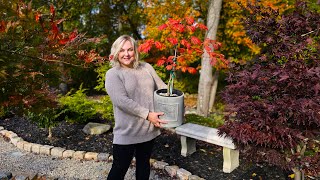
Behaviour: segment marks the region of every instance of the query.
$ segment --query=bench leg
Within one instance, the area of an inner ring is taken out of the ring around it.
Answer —
[[[223,148],[223,172],[228,173],[230,173],[239,166],[239,150],[235,150],[224,147]]]
[[[188,155],[189,155],[195,152],[196,150],[196,140],[194,139],[183,136],[181,136],[181,155],[185,157]]]

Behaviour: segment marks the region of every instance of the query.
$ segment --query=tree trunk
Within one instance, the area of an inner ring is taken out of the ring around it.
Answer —
[[[210,62],[210,60],[207,53],[203,53],[205,54],[202,57],[201,66],[202,68],[200,72],[200,76],[198,89],[197,112],[197,114],[204,116],[208,116],[209,112],[210,108],[211,110],[210,104],[214,103],[214,97],[211,98],[210,95],[215,96],[217,88],[218,78],[213,78],[212,72],[212,68]],[[207,23],[208,31],[205,38],[216,39],[216,37],[219,21],[221,8],[222,6],[222,0],[209,0],[209,5],[207,19]],[[213,103],[210,103],[210,98],[212,102]],[[216,73],[214,74],[218,73],[220,72],[214,72]]]
[[[51,139],[52,137],[52,127],[48,127],[48,138]]]
[[[304,180],[305,178],[304,177],[304,173],[300,170],[298,168],[294,168],[292,169],[294,173],[294,180]]]
[[[209,107],[209,112],[212,112],[213,110],[213,106],[214,104],[217,91],[218,83],[219,75],[219,71],[215,71],[214,75],[213,76],[213,82],[211,88],[210,96]]]

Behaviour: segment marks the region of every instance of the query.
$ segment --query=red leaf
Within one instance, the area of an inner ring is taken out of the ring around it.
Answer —
[[[201,29],[204,30],[208,30],[207,26],[203,25],[205,24],[199,23],[196,25],[196,27]]]
[[[53,5],[51,3],[50,8],[50,13],[54,18],[55,14],[55,9]]]
[[[203,51],[202,50],[198,48],[194,48],[194,50],[197,54],[202,55],[203,53]]]
[[[171,65],[167,65],[166,68],[168,71],[172,69],[173,66]]]
[[[169,56],[167,60],[168,63],[173,63],[174,56]]]
[[[69,37],[69,41],[70,41],[74,40],[77,36],[78,32],[77,34],[77,30],[75,30],[69,35],[68,39]]]
[[[153,39],[149,39],[151,40],[147,40],[145,43],[141,44],[138,48],[138,51],[141,52],[148,53],[149,52],[151,48],[153,43]]]
[[[187,49],[187,53],[189,54],[193,54],[193,50],[191,49]]]
[[[185,49],[183,48],[178,48],[178,52],[180,53],[184,53],[185,51]]]
[[[186,72],[187,71],[187,67],[183,66],[182,65],[181,70],[182,72]]]
[[[161,31],[167,28],[169,26],[167,24],[163,24],[161,25],[157,28]]]
[[[5,32],[6,28],[6,24],[5,21],[2,20],[0,24],[0,32]]]
[[[68,43],[69,39],[61,39],[60,41],[59,39],[59,44],[64,45]]]
[[[190,74],[196,74],[197,72],[197,70],[193,67],[188,67],[188,69],[187,69]]]
[[[209,54],[210,58],[213,58],[218,56],[218,53],[214,52],[210,52]]]
[[[60,19],[56,21],[55,20],[55,24],[59,24],[65,20],[66,19]]]
[[[156,48],[161,50],[162,49],[165,47],[161,42],[157,41],[154,43]]]
[[[201,40],[198,38],[194,36],[192,36],[191,39],[191,43],[195,44],[196,45],[201,45]]]
[[[217,58],[215,57],[214,57],[209,60],[211,60],[210,63],[212,66],[215,66],[217,62]]]
[[[185,60],[183,56],[179,56],[178,55],[177,60],[179,63],[185,62]]]
[[[185,18],[187,23],[187,24],[191,25],[195,22],[194,21],[193,17],[189,17],[191,16]]]
[[[189,49],[191,45],[187,40],[183,39],[182,41],[181,39],[181,44],[187,48],[188,49]]]
[[[166,58],[163,57],[157,61],[157,66],[161,66],[166,62]]]
[[[207,38],[206,38],[203,43],[204,46],[209,46],[211,43],[211,39]]]
[[[177,32],[183,33],[184,31],[184,26],[181,24],[175,24],[173,25],[172,26],[173,30],[175,30]]]
[[[84,59],[86,55],[86,51],[82,50],[79,50],[77,54],[77,57],[80,59]]]
[[[180,24],[180,21],[175,19],[169,18],[168,21],[170,25]]]
[[[57,24],[53,23],[51,23],[51,31],[53,32],[54,38],[55,40],[58,35],[59,31],[59,30],[57,26]]]
[[[208,46],[204,46],[204,48],[208,54],[209,53],[211,52],[211,48]]]
[[[222,44],[217,42],[213,44],[214,50],[218,50],[221,46],[221,45]]]
[[[196,31],[196,27],[192,26],[186,26],[186,27],[189,31],[194,32]]]
[[[36,22],[39,22],[41,15],[39,12],[36,12],[35,17]]]
[[[279,78],[278,82],[288,79],[290,77],[288,75],[284,74],[285,75],[280,75],[280,80]]]
[[[173,45],[176,45],[178,42],[177,38],[167,38],[169,42]]]

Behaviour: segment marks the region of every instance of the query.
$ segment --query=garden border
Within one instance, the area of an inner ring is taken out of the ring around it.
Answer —
[[[56,147],[48,145],[43,145],[29,142],[25,141],[15,133],[13,131],[9,131],[0,126],[0,135],[8,139],[10,143],[17,147],[17,148],[30,153],[39,154],[50,156],[53,156],[57,158],[67,158],[81,160],[89,160],[100,161],[113,162],[113,156],[108,153],[101,153],[81,151],[77,151],[65,149],[60,147]],[[166,171],[170,177],[177,177],[185,179],[185,178],[189,179],[198,180],[204,180],[204,178],[194,175],[190,172],[184,169],[177,166],[171,166],[167,163],[162,161],[158,161],[154,159],[151,159],[150,162],[153,168]],[[135,159],[133,159],[132,164],[135,165]]]

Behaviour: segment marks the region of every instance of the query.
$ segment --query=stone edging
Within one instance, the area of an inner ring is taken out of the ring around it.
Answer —
[[[60,147],[56,147],[48,145],[44,145],[32,143],[25,141],[15,133],[11,131],[5,130],[4,127],[0,126],[0,135],[1,135],[9,139],[10,143],[20,149],[31,153],[40,154],[57,157],[58,158],[69,158],[81,160],[86,160],[103,161],[112,162],[113,156],[107,153],[101,153],[81,151],[68,150]],[[156,169],[165,170],[170,177],[176,177],[183,180],[205,180],[196,175],[192,175],[192,173],[184,169],[177,166],[171,166],[167,163],[162,161],[158,161],[152,158],[150,161],[152,167]],[[136,161],[133,159],[133,163]]]

